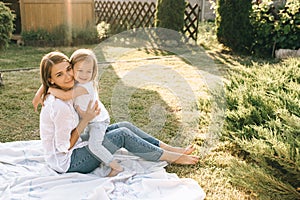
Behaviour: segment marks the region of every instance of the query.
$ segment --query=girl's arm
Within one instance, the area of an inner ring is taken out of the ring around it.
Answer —
[[[43,85],[42,84],[36,93],[32,101],[33,107],[34,107],[34,111],[37,112],[37,109],[39,104],[43,105],[42,97],[44,89]]]
[[[86,89],[80,86],[76,86],[75,88],[67,91],[61,89],[53,88],[49,88],[49,92],[53,95],[59,99],[63,100],[64,101],[70,100],[77,97],[88,93]]]

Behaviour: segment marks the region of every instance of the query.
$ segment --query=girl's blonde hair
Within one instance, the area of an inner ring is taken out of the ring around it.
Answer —
[[[69,58],[64,54],[60,52],[55,51],[47,54],[43,57],[40,63],[40,73],[41,81],[44,87],[43,95],[43,99],[44,99],[48,91],[49,87],[53,87],[58,88],[60,87],[54,84],[51,84],[50,80],[51,76],[52,67],[57,64],[64,62],[69,62]]]
[[[84,61],[90,61],[93,63],[93,67],[92,78],[91,78],[93,82],[95,87],[97,87],[98,70],[98,66],[97,61],[98,63],[96,56],[92,50],[88,49],[78,49],[71,55],[70,60],[71,65],[74,67],[74,66],[77,62]]]

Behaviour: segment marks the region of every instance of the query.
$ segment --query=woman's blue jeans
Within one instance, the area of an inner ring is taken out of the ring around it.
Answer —
[[[102,145],[106,148],[113,154],[119,149],[123,147],[132,153],[146,160],[153,161],[158,161],[164,151],[159,147],[159,140],[151,136],[135,126],[128,122],[120,122],[111,125],[107,128]],[[67,172],[73,172],[88,173],[96,169],[100,165],[100,161],[91,153],[87,146],[81,148],[75,149],[72,154],[70,167]]]

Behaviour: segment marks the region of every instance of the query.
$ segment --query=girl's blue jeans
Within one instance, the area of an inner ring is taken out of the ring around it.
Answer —
[[[146,160],[151,161],[158,161],[164,151],[159,147],[159,140],[151,136],[143,131],[132,124],[128,122],[120,122],[111,125],[107,128],[102,145],[105,147],[113,154],[119,149],[123,147],[132,153]],[[71,163],[69,168],[67,172],[72,172],[87,173],[91,172],[99,166],[101,162],[90,152],[87,146],[73,150],[71,158]]]

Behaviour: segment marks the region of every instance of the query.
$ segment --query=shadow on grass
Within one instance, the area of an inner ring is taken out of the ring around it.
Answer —
[[[167,142],[175,136],[179,132],[180,128],[180,123],[177,116],[172,112],[172,108],[163,100],[158,92],[151,90],[149,90],[127,86],[120,81],[120,77],[116,74],[112,66],[110,64],[101,75],[99,82],[100,87],[99,90],[99,95],[101,100],[108,110],[111,116],[111,123],[122,121],[129,121],[146,132],[154,136],[163,141]],[[113,99],[114,88],[118,83],[118,87],[122,87],[124,93],[134,90],[134,92],[131,96],[130,100],[127,105],[129,110],[129,116],[119,116],[118,113],[114,115],[113,109],[117,110],[122,109],[123,103],[111,105],[113,104],[112,98]],[[160,132],[156,132],[157,128],[152,126],[151,127],[152,120],[158,119],[163,116],[156,116],[157,118],[153,117],[151,109],[153,105],[159,105],[161,109],[165,110],[165,121]],[[114,106],[120,106],[120,108],[111,108]],[[120,86],[120,83],[124,85]]]
[[[217,64],[223,64],[225,70],[230,68],[230,66],[234,66],[238,64],[242,66],[248,67],[250,68],[256,65],[276,64],[280,62],[280,60],[279,59],[271,58],[264,58],[256,56],[243,55],[235,54],[233,52],[226,50],[223,50],[219,51],[211,51],[208,53],[214,60]]]

